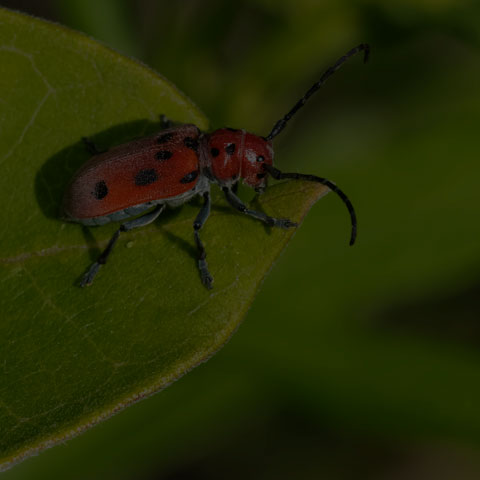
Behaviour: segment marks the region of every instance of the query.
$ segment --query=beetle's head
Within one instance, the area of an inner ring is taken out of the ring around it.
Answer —
[[[246,133],[245,138],[242,158],[241,161],[241,176],[245,184],[253,188],[259,193],[263,192],[267,185],[267,172],[263,165],[272,165],[273,161],[273,149],[272,142],[254,134]]]

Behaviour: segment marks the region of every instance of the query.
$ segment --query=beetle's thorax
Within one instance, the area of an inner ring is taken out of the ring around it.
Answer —
[[[202,136],[200,160],[202,171],[213,181],[224,187],[229,187],[235,183],[241,178],[249,186],[261,191],[266,185],[266,174],[262,164],[272,165],[273,161],[273,150],[272,143],[263,138],[249,132],[227,128],[223,128]]]

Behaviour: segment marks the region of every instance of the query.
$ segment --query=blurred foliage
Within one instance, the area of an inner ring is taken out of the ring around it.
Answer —
[[[334,60],[355,44],[366,41],[372,45],[371,62],[365,66],[355,59],[333,77],[275,142],[279,167],[320,174],[330,178],[349,194],[359,214],[359,241],[353,249],[346,246],[348,223],[339,200],[330,195],[314,209],[270,275],[240,331],[220,354],[160,395],[139,404],[92,431],[5,474],[5,478],[202,478],[245,478],[291,478],[293,470],[299,478],[384,478],[395,471],[401,479],[423,470],[423,478],[479,478],[478,445],[480,440],[479,335],[479,239],[477,178],[480,168],[475,152],[480,113],[479,3],[465,0],[381,1],[242,0],[232,6],[220,0],[116,2],[132,10],[126,38],[135,39],[138,55],[191,96],[211,120],[212,126],[241,126],[264,134]],[[104,41],[109,41],[97,18],[88,25],[88,15],[81,28]],[[67,15],[53,8],[59,21],[67,22]]]

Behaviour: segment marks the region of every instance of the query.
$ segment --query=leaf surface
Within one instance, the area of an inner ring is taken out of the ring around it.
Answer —
[[[86,135],[103,148],[158,130],[160,113],[180,123],[193,123],[206,130],[208,122],[196,107],[170,83],[144,66],[118,54],[83,35],[43,21],[0,9],[0,106],[0,155],[2,208],[0,302],[2,317],[0,324],[0,468],[5,468],[25,457],[75,435],[139,400],[160,390],[209,357],[227,341],[242,320],[267,272],[294,232],[270,229],[230,209],[216,192],[212,215],[202,232],[211,272],[216,279],[212,292],[202,287],[196,266],[192,224],[200,205],[195,203],[167,213],[153,225],[123,235],[109,261],[89,289],[78,288],[79,279],[115,231],[117,224],[89,229],[59,221],[58,213],[63,191],[74,171],[89,157],[79,139]],[[313,203],[328,190],[321,186],[299,183],[286,183],[271,187],[254,205],[270,214],[301,221]]]

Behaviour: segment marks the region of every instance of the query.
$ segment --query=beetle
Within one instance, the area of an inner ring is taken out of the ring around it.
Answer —
[[[369,58],[369,45],[360,44],[338,59],[305,94],[286,115],[276,122],[268,136],[262,137],[239,129],[223,128],[205,134],[193,125],[182,125],[162,130],[157,134],[121,145],[104,152],[98,152],[91,141],[83,139],[94,155],[74,175],[64,195],[62,208],[64,219],[89,226],[98,225],[134,218],[122,223],[96,261],[90,267],[81,280],[80,286],[86,286],[92,283],[101,266],[105,264],[121,233],[150,224],[157,219],[167,206],[176,207],[198,195],[203,197],[203,205],[193,223],[194,238],[198,252],[198,267],[202,282],[208,289],[212,288],[213,278],[208,270],[205,248],[199,233],[208,218],[211,206],[210,193],[210,183],[216,183],[222,189],[229,204],[240,212],[271,226],[287,229],[298,225],[288,219],[272,217],[262,212],[249,209],[236,194],[236,187],[240,179],[261,194],[267,186],[267,174],[276,179],[296,179],[321,183],[337,194],[347,207],[351,220],[350,246],[355,242],[357,227],[355,211],[348,197],[335,184],[324,178],[313,175],[282,172],[273,166],[273,148],[272,141],[285,127],[287,123],[306,102],[345,61],[360,51],[364,51],[364,63]]]

